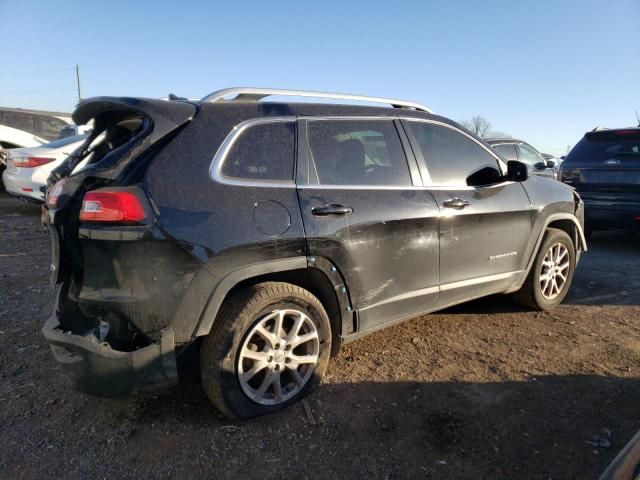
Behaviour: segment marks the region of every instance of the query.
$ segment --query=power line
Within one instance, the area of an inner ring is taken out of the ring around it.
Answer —
[[[73,88],[75,89],[58,89],[36,90],[21,90],[17,91],[5,90],[4,89],[0,92],[5,93],[11,93],[15,94],[28,93],[43,93],[66,92],[77,92],[77,89]]]
[[[65,68],[53,69],[23,72],[0,73],[0,76],[16,76],[31,75],[47,73],[62,72],[74,71],[75,67],[71,68]]]

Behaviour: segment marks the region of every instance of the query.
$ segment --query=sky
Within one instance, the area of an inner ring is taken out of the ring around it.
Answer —
[[[77,102],[75,65],[79,64],[82,98],[100,95],[163,97],[172,93],[197,99],[215,90],[232,86],[247,86],[332,91],[410,100],[427,105],[439,114],[459,121],[478,114],[490,121],[494,129],[527,141],[543,152],[561,155],[586,132],[597,126],[619,127],[637,124],[634,111],[640,112],[640,0],[470,1],[357,1],[287,2],[113,1],[107,2],[0,0],[0,105],[71,112]]]

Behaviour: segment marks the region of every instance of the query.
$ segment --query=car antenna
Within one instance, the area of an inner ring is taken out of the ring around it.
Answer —
[[[640,116],[638,115],[638,111],[636,110],[635,112],[638,123],[638,125],[636,126],[640,127]]]

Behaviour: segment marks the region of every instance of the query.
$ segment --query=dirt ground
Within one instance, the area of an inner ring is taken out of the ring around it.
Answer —
[[[271,416],[244,422],[229,422],[209,405],[195,375],[170,390],[126,400],[99,400],[69,389],[39,331],[50,311],[52,296],[48,283],[49,239],[39,226],[39,209],[0,194],[0,477],[5,478],[281,478],[284,474],[299,478],[441,478],[595,479],[640,426],[640,238],[617,233],[596,233],[580,264],[566,304],[549,313],[526,312],[505,296],[495,296],[406,322],[347,345],[331,363],[324,384],[308,401],[316,425],[311,423],[300,403]]]

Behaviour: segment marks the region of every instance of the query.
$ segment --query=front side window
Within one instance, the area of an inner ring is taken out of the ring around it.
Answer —
[[[223,176],[239,179],[243,179],[267,181],[292,181],[294,172],[295,150],[295,122],[271,122],[269,123],[261,123],[250,126],[243,131],[235,141],[224,161],[221,170]]]
[[[543,162],[543,158],[532,148],[524,144],[520,144],[519,146],[521,161],[526,164],[530,166],[534,166],[539,163]]]
[[[408,121],[407,124],[415,139],[426,164],[433,186],[466,186],[468,177],[484,168],[489,167],[496,169],[498,176],[500,172],[496,158],[478,143],[465,135],[455,130],[440,125],[422,122]]]
[[[369,185],[408,186],[412,185],[409,169],[398,133],[392,120],[309,120],[307,128],[308,146],[311,159],[319,183],[325,185]]]

